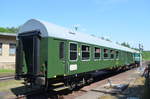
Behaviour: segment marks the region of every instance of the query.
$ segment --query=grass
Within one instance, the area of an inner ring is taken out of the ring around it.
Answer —
[[[0,82],[0,91],[9,90],[7,89],[13,88],[17,86],[21,86],[22,84],[21,83],[22,81],[11,80],[9,81],[4,81]]]
[[[1,81],[0,84],[0,99],[16,99],[16,95],[14,91],[13,92],[13,88],[15,90],[17,88],[19,88],[23,86],[22,82],[24,81],[20,80],[22,81],[10,80],[6,81],[8,80],[4,81]],[[21,91],[20,89],[19,92]]]
[[[150,51],[143,51],[142,55],[143,59],[143,60],[147,61],[150,60]]]
[[[15,72],[15,70],[9,69],[0,69],[0,75],[1,75],[14,74]]]

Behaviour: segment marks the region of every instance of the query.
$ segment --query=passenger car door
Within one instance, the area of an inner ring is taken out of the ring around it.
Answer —
[[[63,67],[65,75],[66,73],[67,75],[67,49],[66,45],[67,47],[67,42],[65,40],[61,40],[59,43],[59,64]]]

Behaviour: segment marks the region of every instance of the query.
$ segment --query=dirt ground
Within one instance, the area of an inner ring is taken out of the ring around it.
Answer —
[[[73,91],[72,93],[65,95],[61,95],[64,97],[60,99],[150,99],[149,93],[150,91],[149,81],[150,79],[146,78],[141,76],[142,72],[137,69],[133,69],[116,75],[109,78],[113,84],[128,84],[127,88],[124,89],[124,90],[114,93],[113,94],[113,90],[109,89],[110,88],[106,89],[104,87],[107,83],[108,85],[108,79],[105,79],[92,84],[88,86],[86,86],[82,88],[78,91]],[[0,82],[0,99],[11,99],[16,97],[15,93],[19,93],[25,89],[22,83],[22,81],[18,81],[12,80],[13,81],[8,81]],[[52,98],[41,98],[44,99],[54,99]],[[149,62],[145,64],[144,65],[145,67]]]
[[[150,99],[150,97],[148,98],[143,97],[145,96],[145,93],[144,95],[146,87],[149,87],[144,84],[146,84],[146,80],[145,77],[139,77],[133,82],[135,83],[130,84],[127,89],[122,92],[118,94],[107,94],[100,97],[98,98],[101,99]]]
[[[23,86],[22,81],[11,80],[7,80],[5,81],[1,81],[0,84],[0,99],[11,99],[16,97],[12,92],[11,88],[12,89],[20,86]]]
[[[150,78],[147,78],[140,76],[136,79],[135,80],[135,81],[130,84],[129,85],[127,89],[122,92],[118,94],[104,94],[104,95],[99,97],[99,99],[150,99]],[[144,62],[143,66],[145,66],[150,63],[150,62]]]

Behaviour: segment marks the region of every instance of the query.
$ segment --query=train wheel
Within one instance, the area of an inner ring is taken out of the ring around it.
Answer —
[[[75,82],[71,82],[69,85],[69,90],[72,90],[76,88],[76,83]]]
[[[92,76],[91,78],[89,78],[86,82],[87,84],[91,84],[94,80]]]

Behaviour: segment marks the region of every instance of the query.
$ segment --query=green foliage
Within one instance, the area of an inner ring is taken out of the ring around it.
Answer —
[[[121,44],[121,45],[126,47],[131,48],[129,44],[125,42],[124,42],[122,43]]]
[[[0,32],[13,33],[19,32],[18,31],[19,28],[17,27],[11,27],[3,28],[5,27],[0,27]]]
[[[142,54],[143,60],[150,60],[150,51],[143,51]]]
[[[121,44],[121,45],[135,50],[139,51],[139,48],[134,48],[129,45],[129,43],[124,42],[122,43]]]

